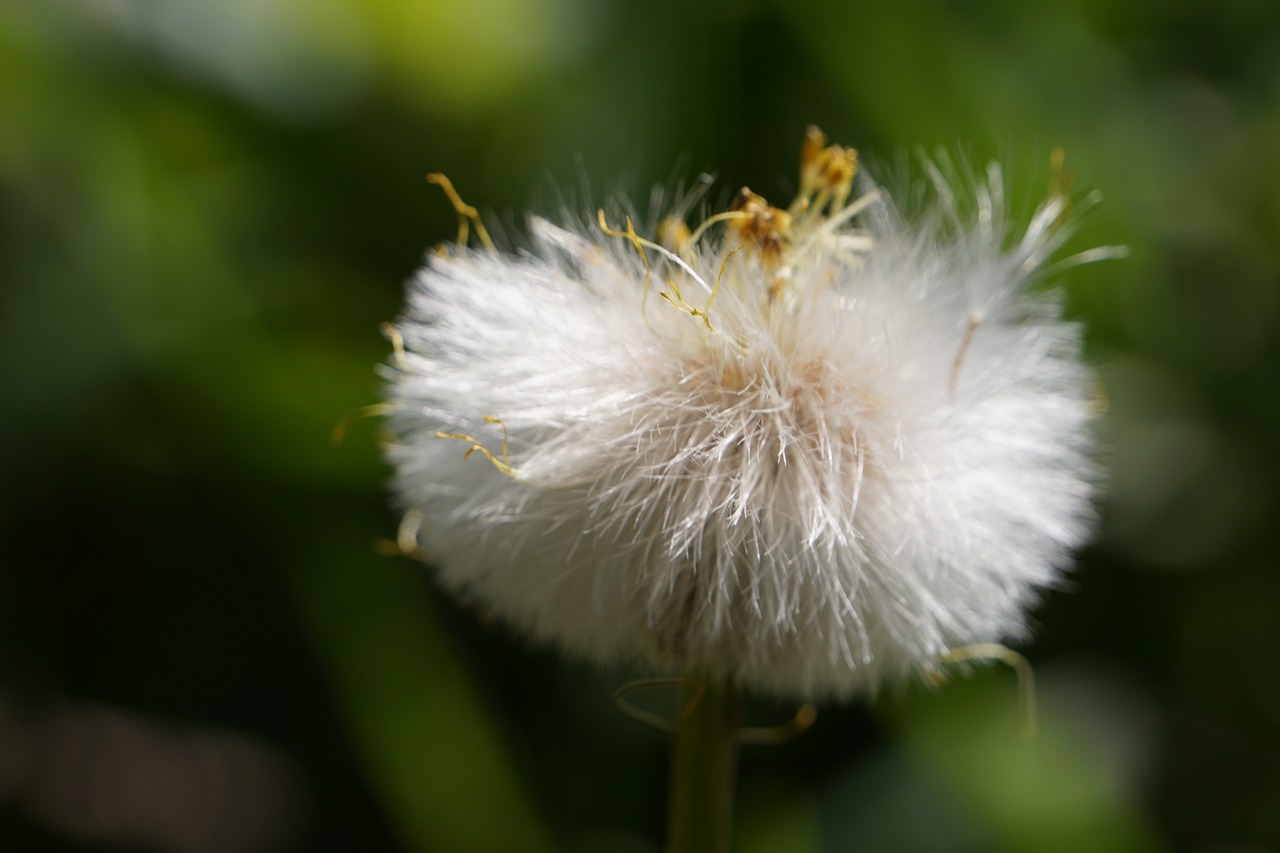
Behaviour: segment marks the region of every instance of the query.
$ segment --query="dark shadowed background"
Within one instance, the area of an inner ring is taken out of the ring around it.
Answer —
[[[1073,269],[1060,278],[1108,388],[1111,488],[1098,541],[1082,555],[1069,589],[1048,596],[1027,652],[1039,672],[1043,736],[1030,747],[1018,740],[1013,677],[999,668],[866,707],[823,708],[816,728],[794,743],[743,755],[738,851],[1222,851],[1280,851],[1280,440],[1280,5],[1259,0],[1098,0],[892,3],[567,0],[3,0],[0,24],[0,851],[658,851],[662,834],[666,740],[614,711],[608,696],[629,674],[595,672],[526,646],[445,600],[420,566],[376,554],[375,539],[395,535],[373,420],[355,421],[341,447],[329,443],[333,425],[380,395],[375,366],[390,350],[378,333],[427,247],[454,234],[454,213],[423,174],[441,170],[515,242],[527,208],[554,209],[561,190],[638,188],[714,170],[725,194],[743,184],[780,199],[793,187],[798,145],[810,121],[876,163],[940,145],[1010,164],[1015,203],[1040,194],[1049,150],[1063,145],[1079,189],[1106,193],[1071,245],[1128,244],[1131,258]],[[784,719],[794,709],[763,703],[750,712],[761,724]]]

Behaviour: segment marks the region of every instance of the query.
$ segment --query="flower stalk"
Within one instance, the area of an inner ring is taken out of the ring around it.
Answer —
[[[741,719],[741,694],[735,687],[691,677],[682,687],[674,742],[668,820],[668,853],[728,853],[730,845],[738,747],[738,731]]]

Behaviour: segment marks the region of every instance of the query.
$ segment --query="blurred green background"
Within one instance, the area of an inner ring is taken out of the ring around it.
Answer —
[[[815,729],[789,745],[744,754],[738,814],[740,851],[1280,851],[1280,440],[1280,4],[1261,0],[904,2],[519,0],[3,0],[0,13],[0,851],[657,851],[662,837],[667,743],[614,711],[608,696],[628,675],[595,672],[525,645],[453,606],[417,565],[376,555],[374,540],[395,534],[372,420],[358,421],[336,449],[329,429],[380,394],[374,367],[389,351],[377,328],[399,311],[403,285],[429,245],[454,235],[453,211],[422,175],[444,170],[499,231],[518,235],[524,211],[591,187],[596,194],[715,171],[725,193],[745,183],[775,197],[793,185],[798,142],[811,121],[873,162],[939,144],[1014,164],[1015,199],[1033,200],[1050,148],[1064,145],[1079,188],[1106,192],[1073,244],[1128,244],[1129,260],[1075,268],[1062,279],[1112,398],[1107,450],[1114,477],[1101,531],[1066,590],[1048,596],[1029,653],[1040,675],[1043,736],[1031,746],[1018,741],[1012,677],[988,668],[937,693],[886,697],[874,707],[824,708]],[[792,710],[763,703],[751,714],[764,724]]]

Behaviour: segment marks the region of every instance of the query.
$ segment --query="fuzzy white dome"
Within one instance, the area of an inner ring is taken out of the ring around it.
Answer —
[[[599,661],[636,660],[798,698],[845,697],[933,667],[948,648],[1018,638],[1038,591],[1053,583],[1089,530],[1092,469],[1089,462],[1092,375],[1080,360],[1080,329],[1062,320],[1056,299],[1029,289],[1037,267],[1058,242],[1065,200],[1049,198],[1021,236],[1008,234],[1002,220],[998,170],[976,192],[974,222],[961,222],[943,183],[935,211],[908,225],[875,190],[848,203],[853,154],[810,136],[800,199],[785,212],[744,193],[734,209],[694,236],[677,226],[664,228],[665,248],[614,221],[561,227],[535,218],[532,247],[516,255],[457,246],[435,254],[410,285],[406,312],[396,325],[404,350],[389,368],[395,487],[423,554],[448,589],[537,639]],[[481,445],[495,464],[466,451]]]

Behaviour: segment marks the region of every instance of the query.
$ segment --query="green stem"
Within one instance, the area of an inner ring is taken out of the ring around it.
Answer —
[[[690,677],[682,689],[672,767],[668,820],[668,853],[727,853],[731,834],[741,697],[734,688]]]

